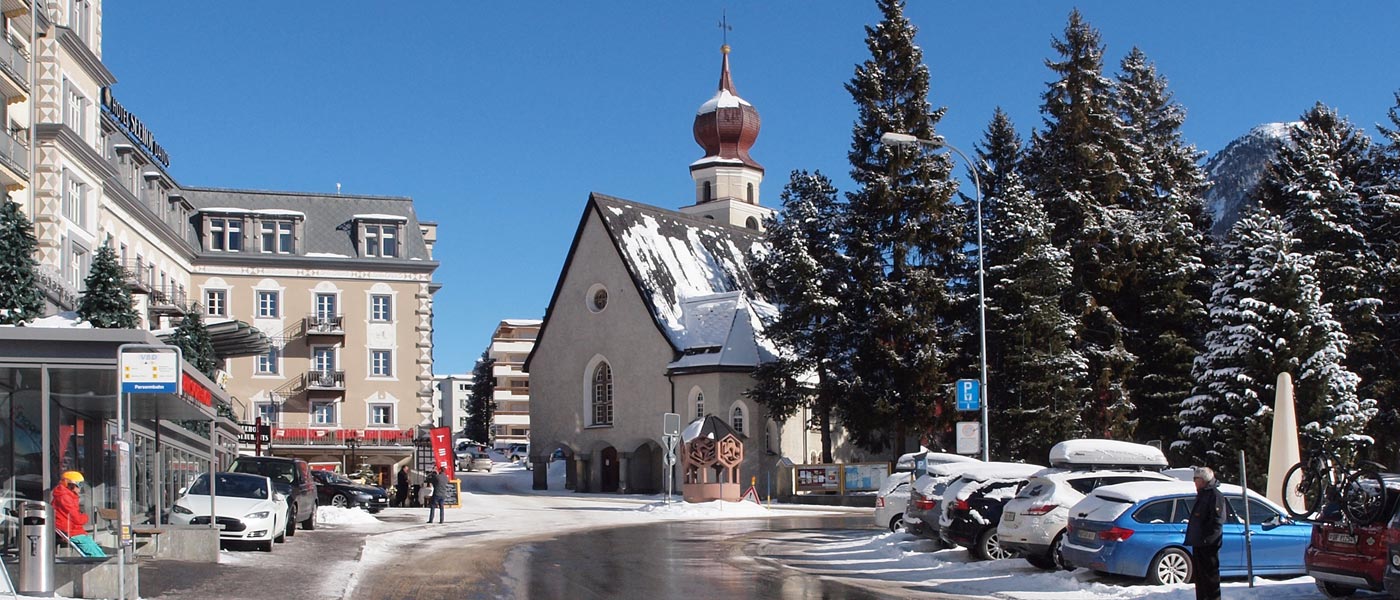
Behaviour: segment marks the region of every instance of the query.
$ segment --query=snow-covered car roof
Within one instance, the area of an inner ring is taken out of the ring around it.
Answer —
[[[985,463],[977,462],[966,462],[944,463],[928,466],[925,474],[920,476],[913,484],[913,489],[926,496],[930,495],[932,488],[941,482],[945,482],[960,475],[967,470]]]
[[[1095,490],[1091,495],[1134,503],[1159,497],[1190,494],[1194,495],[1197,491],[1193,482],[1175,481],[1147,481],[1124,483],[1101,487]],[[1219,487],[1220,492],[1227,496],[1240,496],[1243,490],[1239,485],[1221,483]],[[1282,513],[1284,510],[1255,492],[1249,491],[1249,498],[1262,502]]]
[[[1051,466],[1063,468],[1096,468],[1119,467],[1164,469],[1169,465],[1161,449],[1146,445],[1117,440],[1095,439],[1064,440],[1052,447],[1049,456]]]
[[[960,477],[972,481],[985,481],[993,479],[1025,479],[1040,471],[1044,470],[1045,466],[1032,464],[1001,462],[989,462],[985,463],[971,463],[968,467],[961,471]]]
[[[885,496],[891,493],[897,487],[902,484],[911,482],[911,472],[899,472],[888,475],[883,482],[878,493],[879,496]]]
[[[1111,468],[1087,470],[1083,469],[1069,469],[1054,467],[1049,467],[1032,474],[1029,479],[1043,478],[1058,481],[1062,481],[1080,478],[1088,478],[1119,475],[1139,475],[1157,480],[1168,481],[1176,481],[1181,480],[1168,474],[1153,470],[1144,470],[1132,468]]]

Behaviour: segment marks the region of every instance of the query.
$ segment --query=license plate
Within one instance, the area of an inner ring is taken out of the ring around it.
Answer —
[[[1092,540],[1096,538],[1095,533],[1090,531],[1084,530],[1080,530],[1075,533],[1077,537],[1082,540]]]
[[[1016,517],[1016,512],[1006,512],[1003,516],[1004,520],[1010,522],[1015,521]]]
[[[1334,543],[1355,545],[1357,541],[1357,537],[1355,535],[1333,532],[1328,534],[1328,541]]]

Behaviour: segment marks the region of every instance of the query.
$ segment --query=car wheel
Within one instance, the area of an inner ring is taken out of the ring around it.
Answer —
[[[903,528],[903,514],[901,513],[896,515],[890,520],[889,524],[889,528],[891,532],[897,532]]]
[[[316,526],[317,512],[317,506],[314,502],[309,517],[301,523],[303,529],[308,530],[315,530]]]
[[[1000,546],[995,528],[989,528],[981,533],[978,537],[975,546],[974,555],[981,560],[996,560],[1014,557],[1016,554]]]
[[[340,508],[347,508],[350,503],[348,498],[343,494],[335,494],[331,500],[331,505]]]
[[[1357,587],[1343,585],[1334,582],[1316,581],[1316,588],[1327,598],[1343,598],[1352,596],[1357,591]]]
[[[1149,582],[1156,585],[1190,583],[1193,579],[1191,556],[1185,551],[1179,548],[1168,548],[1156,555],[1149,564],[1147,575]]]
[[[286,543],[286,534],[285,530],[278,532],[274,539],[275,543]]]
[[[270,553],[273,549],[273,543],[272,539],[267,541],[261,542],[259,544],[259,548],[261,551]]]
[[[1065,557],[1064,553],[1065,533],[1062,531],[1052,542],[1049,556],[1056,568],[1060,570],[1070,571],[1074,569],[1074,566],[1068,563]]]
[[[291,505],[287,516],[285,532],[287,536],[295,536],[296,532],[296,523],[297,505]]]
[[[1054,561],[1046,554],[1026,554],[1024,557],[1029,564],[1039,569],[1047,570],[1051,570],[1055,569]]]

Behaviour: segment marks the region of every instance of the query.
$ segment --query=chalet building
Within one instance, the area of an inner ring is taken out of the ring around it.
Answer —
[[[706,154],[689,167],[694,181],[694,203],[675,211],[596,193],[588,198],[534,348],[524,367],[531,380],[530,439],[536,489],[548,487],[546,462],[561,449],[569,462],[566,487],[579,491],[636,493],[661,491],[663,484],[662,414],[677,412],[685,423],[711,414],[725,419],[744,441],[746,457],[739,471],[745,489],[754,477],[762,494],[783,456],[799,463],[820,447],[819,436],[806,428],[806,414],[778,423],[744,393],[752,386],[754,367],[775,357],[775,351],[760,335],[777,314],[749,273],[746,258],[763,247],[762,223],[773,211],[760,204],[763,169],[749,154],[761,126],[757,110],[734,91],[725,45],[718,92],[696,112],[693,135]]]

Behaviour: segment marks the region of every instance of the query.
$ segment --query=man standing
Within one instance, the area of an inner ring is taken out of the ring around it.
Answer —
[[[1222,541],[1222,527],[1226,514],[1226,499],[1219,491],[1219,484],[1213,471],[1207,467],[1196,467],[1192,478],[1198,491],[1185,532],[1185,544],[1191,547],[1197,600],[1220,600],[1220,592],[1219,551]]]
[[[409,489],[409,469],[407,465],[403,465],[397,475],[395,494],[395,506],[402,507],[408,507],[407,501]]]
[[[432,523],[433,519],[434,509],[436,509],[438,514],[440,524],[445,522],[445,501],[448,497],[448,491],[447,487],[450,483],[448,477],[439,465],[434,473],[429,476],[429,482],[433,487],[433,494],[428,498],[430,513],[429,511],[428,523]]]
[[[105,553],[87,533],[85,527],[88,521],[87,515],[81,510],[78,489],[84,481],[82,474],[76,471],[67,471],[62,474],[60,484],[53,489],[52,496],[55,525],[55,529],[63,532],[68,536],[70,543],[83,557],[106,557]]]

